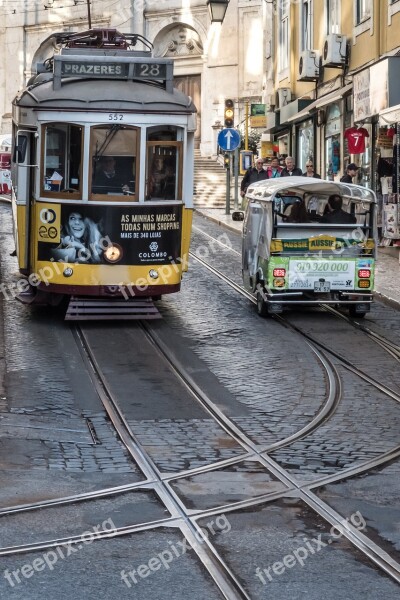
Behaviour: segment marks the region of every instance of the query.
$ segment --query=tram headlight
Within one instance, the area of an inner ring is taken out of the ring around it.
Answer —
[[[110,263],[115,263],[121,260],[123,253],[121,246],[117,244],[113,243],[110,247],[109,245],[104,252],[104,258]]]
[[[68,267],[64,269],[63,274],[65,277],[69,277],[72,276],[73,272],[73,269],[70,267]]]
[[[149,272],[149,274],[150,278],[155,279],[157,279],[159,276],[158,271],[154,269],[151,269]]]

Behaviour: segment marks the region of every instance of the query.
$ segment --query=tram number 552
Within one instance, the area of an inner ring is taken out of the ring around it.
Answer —
[[[108,118],[109,121],[122,121],[123,119],[123,114],[115,113],[109,113]]]

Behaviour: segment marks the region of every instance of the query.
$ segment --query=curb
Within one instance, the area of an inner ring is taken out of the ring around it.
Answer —
[[[384,293],[379,291],[375,290],[373,294],[374,299],[375,299],[388,306],[398,311],[400,311],[400,301],[393,298],[392,298]]]
[[[228,223],[224,221],[219,218],[204,212],[202,212],[202,209],[195,209],[195,212],[202,216],[203,217],[215,223],[232,231],[241,235],[241,227],[240,229],[236,226],[232,224]]]

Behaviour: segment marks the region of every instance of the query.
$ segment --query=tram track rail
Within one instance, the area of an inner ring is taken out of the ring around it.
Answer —
[[[346,322],[359,331],[363,332],[367,336],[379,345],[385,350],[394,358],[400,363],[400,345],[396,344],[377,333],[372,330],[364,324],[360,323],[356,318],[350,318],[336,309],[334,307],[322,304],[321,306],[328,312]]]
[[[378,345],[390,355],[398,362],[400,362],[400,345],[396,344],[383,336],[375,332],[370,328],[364,324],[357,321],[357,318],[351,318],[341,312],[333,306],[325,304],[322,301],[319,306],[326,311],[347,323],[357,330],[363,333]],[[194,227],[195,230],[202,235],[213,240],[213,242],[235,254],[241,256],[241,253],[237,251],[233,248],[207,233],[200,228]],[[257,304],[256,300],[253,295],[228,277],[226,281],[231,287],[249,299],[253,304]],[[222,279],[226,276],[209,264],[209,270]],[[193,252],[189,254],[199,262],[203,262],[205,267],[207,263]],[[285,324],[290,321],[279,315],[273,315],[272,318],[277,319],[281,318]],[[324,346],[310,336],[310,338],[318,347]]]
[[[161,527],[177,527],[185,537],[226,598],[250,598],[245,590],[212,544],[207,540],[206,546],[198,544],[196,536],[200,529],[196,521],[204,517],[257,507],[277,499],[292,497],[303,501],[326,521],[335,527],[365,555],[395,580],[400,583],[400,565],[383,550],[349,523],[339,514],[316,496],[311,490],[318,482],[302,483],[267,455],[265,449],[261,448],[238,429],[236,425],[220,412],[200,390],[199,400],[206,405],[217,421],[228,431],[240,439],[248,457],[256,457],[262,465],[285,485],[284,491],[261,495],[244,501],[224,504],[214,509],[202,510],[188,510],[171,487],[171,483],[194,471],[184,472],[163,478],[153,461],[135,438],[117,404],[106,387],[107,383],[98,368],[81,331],[78,340],[85,343],[85,351],[97,382],[97,388],[106,409],[121,439],[127,444],[133,458],[147,478],[145,482],[139,482],[128,489],[151,489],[156,492],[161,501],[170,513],[171,517],[165,519],[119,528],[111,534],[106,532],[96,535],[95,539],[101,539],[132,534],[151,529],[155,530]],[[42,551],[68,544],[81,545],[84,541],[83,536],[71,536],[38,543],[28,544],[0,549],[0,556],[7,556],[29,552]],[[170,362],[175,362],[167,347],[150,331],[151,327],[143,325],[154,343]],[[197,386],[191,381],[190,375],[183,373],[180,366],[175,363],[174,369],[193,389]],[[202,472],[215,470],[215,463],[197,470]],[[243,460],[243,455],[229,462],[233,464]],[[88,495],[81,495],[79,500],[88,499]],[[68,502],[76,501],[77,497],[70,497]],[[43,503],[36,503],[36,508],[43,507]],[[123,490],[115,489],[115,494]],[[108,493],[103,490],[103,496]]]
[[[334,481],[341,481],[355,475],[387,462],[400,455],[400,449],[396,447],[392,451],[354,468],[347,469],[334,476],[320,478],[311,483],[301,484],[284,469],[280,467],[268,457],[266,465],[268,469],[272,466],[277,467],[284,480],[289,475],[288,479],[291,485],[297,488],[299,497],[303,500],[321,516],[333,525],[337,522],[338,514],[310,490]],[[343,530],[344,535],[360,550],[400,584],[400,564],[395,561],[380,547],[358,531],[350,531],[349,535]],[[299,328],[293,325],[283,317],[276,315],[274,319],[303,337],[310,346],[314,345],[326,353],[333,356],[349,370],[396,401],[400,401],[400,395],[393,390],[371,378],[366,374],[353,366],[343,357],[334,352],[327,346],[314,339]],[[255,297],[233,281],[223,273],[199,257],[192,251],[190,256],[245,298],[256,304]]]
[[[322,477],[311,482],[302,482],[268,456],[268,452],[286,445],[309,434],[325,422],[334,411],[341,396],[340,379],[335,368],[326,354],[330,349],[311,339],[305,340],[324,367],[330,381],[330,390],[324,407],[309,424],[291,436],[270,445],[255,444],[232,420],[227,417],[197,385],[150,325],[142,323],[142,327],[157,352],[161,353],[170,365],[176,376],[181,378],[196,399],[210,415],[243,449],[243,453],[239,456],[171,474],[163,474],[132,432],[116,400],[110,391],[108,384],[85,337],[83,328],[75,327],[75,337],[86,365],[92,374],[93,383],[119,436],[144,475],[146,480],[123,486],[0,510],[0,516],[15,514],[19,512],[89,500],[137,490],[153,490],[172,516],[163,519],[119,528],[111,535],[106,533],[95,536],[95,540],[132,534],[167,527],[174,527],[180,530],[190,544],[224,596],[230,599],[251,598],[211,542],[199,545],[196,536],[200,529],[198,521],[205,517],[252,508],[283,498],[297,498],[309,506],[327,522],[338,528],[349,541],[393,579],[400,584],[400,565],[395,561],[380,547],[346,521],[343,517],[315,495],[312,489],[356,475],[400,456],[400,446],[372,460],[352,468],[344,469],[338,474]],[[286,487],[283,491],[259,495],[250,499],[222,504],[215,508],[206,510],[188,509],[173,489],[171,484],[185,477],[216,470],[227,466],[237,464],[247,459],[256,459]],[[82,536],[68,537],[0,549],[0,557],[50,549],[59,545],[84,543]],[[213,267],[191,253],[193,257],[216,276],[221,278],[240,294],[255,303],[254,297]]]
[[[299,327],[290,322],[290,320],[280,315],[271,315],[271,318],[297,333],[309,342],[311,348],[319,347],[325,353],[333,356],[347,369],[397,402],[400,402],[400,394],[388,386],[383,384],[360,369],[355,367],[344,357],[325,344],[322,343],[309,334],[305,332]],[[256,305],[257,301],[254,296],[223,273],[192,252],[190,252],[190,255],[217,277],[228,285],[242,296],[251,302]],[[361,327],[353,323],[351,319],[347,319],[344,315],[340,315],[348,322],[365,333],[386,351],[390,351],[391,355],[395,351],[400,353],[400,347],[382,337],[365,327]],[[334,311],[336,316],[341,313]]]
[[[147,479],[153,480],[153,488],[172,517],[181,521],[181,531],[225,597],[235,599],[248,598],[247,594],[237,579],[212,546],[208,543],[204,545],[198,543],[196,536],[200,529],[197,524],[186,512],[183,504],[168,482],[163,482],[161,474],[153,460],[141,445],[132,431],[114,397],[89,345],[82,328],[76,327],[75,331],[83,351],[83,357],[93,376],[93,380],[100,398],[113,425],[123,443]]]

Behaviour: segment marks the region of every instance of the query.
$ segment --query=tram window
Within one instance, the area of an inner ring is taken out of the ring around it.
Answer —
[[[164,143],[148,142],[147,147],[146,186],[146,200],[170,200],[181,199],[180,171],[181,169],[181,146],[180,142]]]
[[[181,130],[179,130],[175,127],[171,126],[160,126],[158,127],[153,127],[148,130],[147,141],[150,142],[159,142],[157,143],[168,141],[181,141]],[[178,137],[178,130],[180,135]]]
[[[45,195],[53,195],[54,193],[69,192],[78,194],[81,190],[81,181],[82,133],[82,127],[76,125],[56,123],[58,124],[49,124],[44,126],[44,157],[42,185],[42,190]]]
[[[137,159],[139,138],[137,129],[114,124],[92,128],[90,145],[91,149],[91,193],[96,200],[106,196],[104,199],[110,199],[110,196],[124,196],[128,202],[136,199]]]

